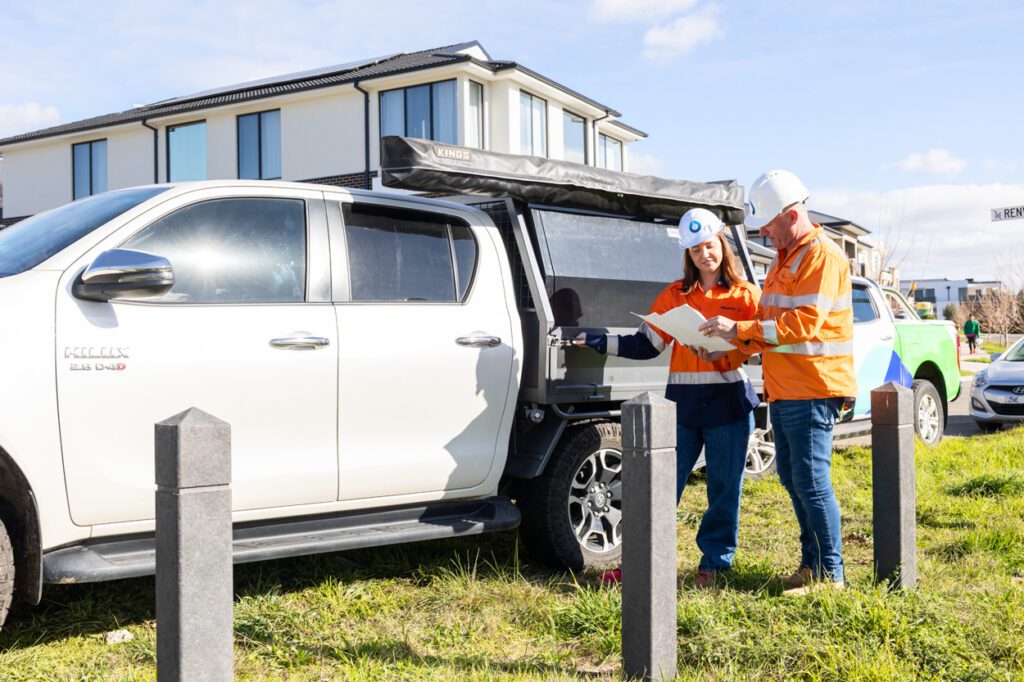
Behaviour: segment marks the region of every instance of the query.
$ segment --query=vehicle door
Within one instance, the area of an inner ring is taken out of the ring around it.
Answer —
[[[854,418],[865,417],[870,411],[870,393],[888,380],[894,356],[898,364],[898,356],[894,354],[895,331],[891,316],[884,308],[885,303],[868,282],[855,280],[852,286],[852,300],[854,319],[854,365],[858,391],[854,413]]]
[[[337,371],[336,324],[330,298],[329,252],[322,192],[272,188],[244,191],[240,188],[207,188],[174,197],[111,235],[64,273],[57,303],[57,373],[61,436],[72,519],[82,525],[151,519],[154,515],[154,423],[195,406],[231,424],[233,509],[237,511],[337,501],[336,421]],[[132,249],[166,257],[174,268],[175,285],[160,297],[94,302],[74,298],[70,288],[85,266],[101,253],[112,248]]]
[[[339,487],[341,500],[391,497],[396,504],[401,496],[431,497],[470,495],[479,488],[495,485],[504,461],[519,381],[517,349],[521,346],[518,316],[514,324],[494,230],[472,224],[455,209],[450,212],[420,204],[358,198],[329,213],[334,218],[331,233],[339,345]]]

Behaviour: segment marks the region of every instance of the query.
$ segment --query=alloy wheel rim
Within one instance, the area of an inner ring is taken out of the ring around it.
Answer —
[[[939,423],[938,407],[933,397],[926,394],[920,399],[918,410],[918,423],[919,433],[922,439],[926,442],[932,442],[938,433]]]
[[[746,474],[751,475],[762,474],[771,467],[775,460],[776,452],[774,443],[767,439],[767,430],[755,428],[748,440],[746,463]]]
[[[582,547],[594,553],[607,553],[617,548],[622,542],[622,454],[619,450],[604,448],[595,452],[583,461],[574,474],[569,492],[567,511],[572,532]]]

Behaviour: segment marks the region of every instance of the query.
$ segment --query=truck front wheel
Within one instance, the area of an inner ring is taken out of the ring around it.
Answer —
[[[12,544],[4,523],[0,519],[0,628],[2,628],[7,616],[13,598],[15,577],[14,570],[14,556]]]
[[[933,445],[938,443],[943,435],[944,418],[943,403],[935,386],[929,380],[919,379],[912,382],[914,413],[914,422],[915,432],[926,445]]]
[[[593,422],[568,428],[541,477],[522,483],[518,502],[523,519],[520,529],[520,537],[532,555],[551,567],[579,571],[588,568],[607,568],[618,564],[621,557],[622,525],[622,449],[620,424],[611,422]]]

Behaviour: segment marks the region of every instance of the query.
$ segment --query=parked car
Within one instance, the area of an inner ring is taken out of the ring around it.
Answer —
[[[990,433],[999,430],[1003,424],[1024,423],[1024,339],[1020,339],[1008,349],[994,358],[992,364],[974,375],[970,393],[970,413],[983,433]]]

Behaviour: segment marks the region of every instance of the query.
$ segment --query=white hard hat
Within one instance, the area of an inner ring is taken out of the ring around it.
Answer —
[[[724,229],[724,224],[716,215],[707,209],[697,208],[687,211],[679,220],[679,243],[680,249],[684,250],[697,245],[712,238]]]
[[[770,170],[759,177],[750,188],[746,205],[744,223],[747,227],[758,229],[769,223],[790,205],[805,202],[809,197],[809,192],[796,175],[786,170]]]

